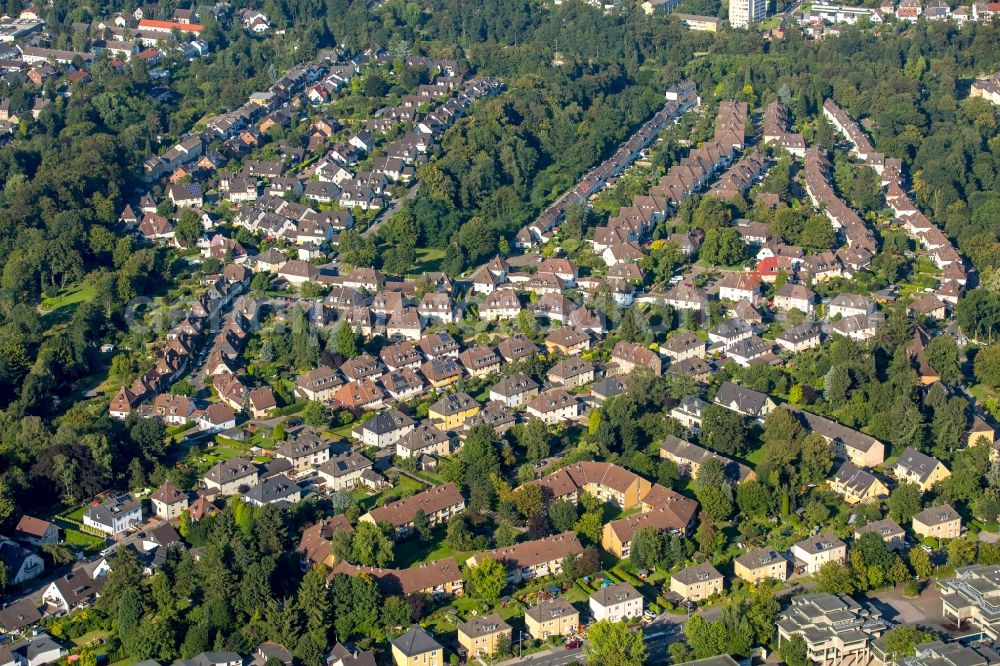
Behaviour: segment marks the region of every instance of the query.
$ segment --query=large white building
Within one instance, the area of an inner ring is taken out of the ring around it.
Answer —
[[[734,27],[741,28],[745,28],[765,18],[767,4],[766,0],[729,0],[729,22]]]

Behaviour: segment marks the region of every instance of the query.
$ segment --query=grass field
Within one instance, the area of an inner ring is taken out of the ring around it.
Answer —
[[[63,308],[92,300],[96,295],[96,286],[90,281],[83,281],[61,290],[59,294],[53,297],[43,299],[40,307],[44,315]]]
[[[440,271],[440,266],[445,254],[445,250],[438,248],[418,248],[416,251],[416,262],[415,269],[410,276],[415,277],[428,272],[435,272]]]

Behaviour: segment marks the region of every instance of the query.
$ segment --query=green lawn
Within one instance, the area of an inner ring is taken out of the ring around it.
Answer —
[[[96,643],[106,638],[110,635],[110,632],[105,630],[93,630],[71,640],[76,646],[86,646],[92,643]]]
[[[44,314],[50,314],[59,309],[92,300],[96,295],[96,288],[92,281],[86,280],[85,281],[72,285],[60,291],[56,296],[43,299],[40,307]]]
[[[412,537],[396,544],[395,549],[394,567],[407,568],[419,564],[438,560],[452,556],[461,564],[471,554],[466,552],[455,552],[444,543],[444,529],[436,531],[433,539],[429,542],[421,542],[418,538]]]
[[[415,277],[428,272],[438,272],[445,254],[445,250],[440,248],[417,248],[416,253],[415,270],[408,276]]]

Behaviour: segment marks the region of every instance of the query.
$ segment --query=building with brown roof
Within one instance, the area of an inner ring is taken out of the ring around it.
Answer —
[[[649,528],[659,532],[670,530],[685,534],[689,534],[694,524],[698,509],[698,502],[684,497],[672,490],[664,488],[665,500],[657,503],[656,507],[651,509],[606,523],[603,528],[601,545],[607,551],[622,559],[629,557],[630,553],[631,543],[636,533],[643,529]]]
[[[168,479],[164,484],[151,494],[150,498],[155,515],[165,520],[179,519],[182,512],[189,507],[189,494],[180,490]]]
[[[508,581],[514,583],[540,576],[561,574],[563,561],[568,555],[579,556],[583,553],[582,545],[574,533],[567,532],[562,534],[519,543],[509,547],[495,549],[467,558],[466,566],[477,566],[483,557],[488,557],[504,565],[508,572]]]
[[[339,531],[345,531],[353,534],[353,528],[344,515],[336,515],[306,528],[303,532],[297,551],[302,557],[305,565],[310,566],[314,564],[323,564],[331,567],[335,564],[332,547],[332,539],[334,534]]]
[[[462,574],[457,563],[452,556],[438,560],[420,564],[404,569],[390,569],[352,565],[344,561],[338,562],[333,568],[331,576],[341,573],[350,576],[365,574],[373,578],[384,595],[406,595],[418,593],[426,594],[436,599],[443,597],[459,596],[463,593],[464,585]]]
[[[422,511],[432,526],[442,524],[463,511],[465,507],[465,500],[453,482],[440,486],[436,486],[407,498],[404,498],[376,508],[361,516],[360,520],[376,524],[386,523],[395,528],[398,536],[406,536],[412,529],[414,520],[418,511]]]

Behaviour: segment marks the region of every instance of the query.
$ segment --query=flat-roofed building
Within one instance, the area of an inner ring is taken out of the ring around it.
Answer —
[[[942,613],[945,618],[954,622],[960,629],[971,625],[993,640],[1000,638],[1000,565],[975,565],[957,568],[955,577],[938,581],[942,603]]]
[[[887,626],[880,613],[872,607],[863,606],[848,596],[820,593],[793,597],[790,606],[780,614],[777,622],[779,650],[781,644],[795,636],[801,636],[807,645],[807,656],[810,661],[826,666],[851,663],[867,664],[871,657],[872,642],[887,630]]]

